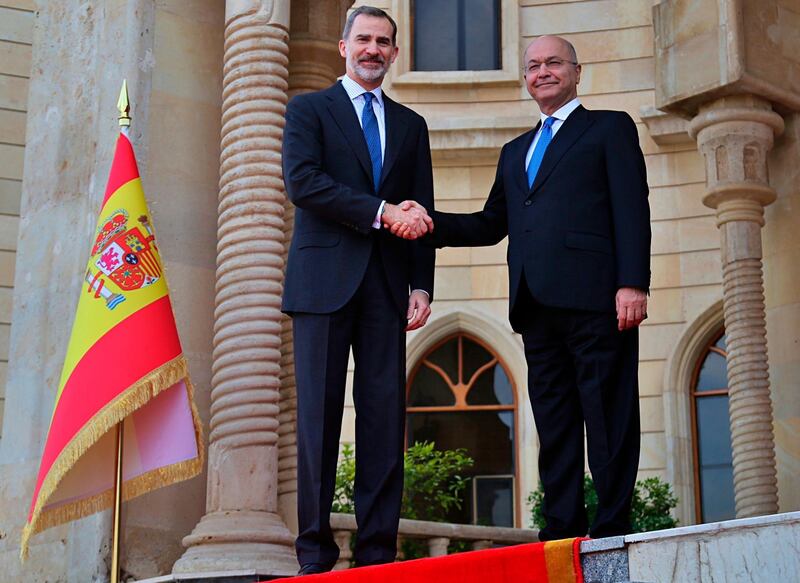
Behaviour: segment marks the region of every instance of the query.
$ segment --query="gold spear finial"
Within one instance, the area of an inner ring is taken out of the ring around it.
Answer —
[[[123,82],[117,105],[120,115],[118,119],[120,127],[130,127],[131,119],[129,115],[130,109],[127,87],[127,81],[123,79]]]

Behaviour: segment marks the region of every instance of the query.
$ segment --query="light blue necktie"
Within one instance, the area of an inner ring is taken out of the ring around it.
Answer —
[[[375,96],[370,91],[363,94],[365,102],[362,112],[362,127],[372,163],[373,177],[376,194],[380,183],[382,167],[382,152],[381,143],[377,119],[373,110],[372,101]]]
[[[556,118],[552,117],[547,117],[544,122],[541,131],[539,139],[535,147],[529,164],[527,170],[528,185],[530,190],[533,184],[547,148],[551,141],[552,137],[551,127]]]

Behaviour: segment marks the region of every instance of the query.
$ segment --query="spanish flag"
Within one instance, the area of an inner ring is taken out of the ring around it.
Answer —
[[[125,501],[157,488],[195,476],[201,471],[204,459],[201,425],[193,400],[193,391],[177,331],[163,269],[132,146],[126,134],[120,134],[92,245],[90,257],[82,279],[81,292],[27,522],[22,535],[22,557],[26,555],[30,536],[44,529],[94,513],[112,506],[115,469],[116,425],[124,420],[123,497]]]

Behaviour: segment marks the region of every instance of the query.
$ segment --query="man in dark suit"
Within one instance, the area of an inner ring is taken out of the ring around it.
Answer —
[[[529,372],[529,393],[540,442],[539,471],[545,494],[543,511],[548,525],[539,534],[541,540],[583,536],[589,531],[593,538],[630,533],[629,513],[639,458],[638,359],[638,326],[646,316],[651,234],[645,166],[635,125],[627,113],[612,111],[590,111],[581,106],[576,96],[581,70],[573,45],[558,37],[544,36],[534,41],[524,53],[526,86],[542,112],[539,125],[502,147],[494,184],[483,210],[469,215],[432,212],[436,231],[433,237],[438,246],[494,245],[508,234],[510,318],[513,329],[522,335]],[[589,465],[598,495],[598,513],[590,529],[585,512],[582,487],[584,460],[584,424],[587,437]],[[398,226],[394,231],[401,235],[408,229]]]
[[[356,412],[356,452],[355,509],[359,530],[353,558],[360,566],[394,561],[403,483],[403,451],[405,408],[405,332],[423,326],[429,317],[434,275],[434,250],[394,236],[380,227],[403,222],[411,239],[428,231],[432,224],[427,214],[418,210],[402,211],[397,204],[410,197],[427,209],[433,206],[432,168],[427,127],[422,117],[387,97],[379,86],[397,54],[395,23],[383,10],[363,6],[350,13],[338,48],[346,61],[346,76],[327,90],[296,96],[287,107],[283,147],[283,168],[287,194],[296,207],[294,231],[287,265],[282,309],[293,318],[295,368],[297,389],[298,495],[299,534],[295,543],[302,575],[330,571],[340,554],[328,523],[334,490],[349,352],[352,346],[355,363],[353,395]]]

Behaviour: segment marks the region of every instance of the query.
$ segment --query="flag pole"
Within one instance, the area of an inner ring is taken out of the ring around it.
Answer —
[[[112,545],[111,572],[110,583],[119,583],[120,567],[120,537],[121,515],[122,490],[123,444],[124,420],[117,424],[116,452],[114,496],[114,506],[112,532]]]
[[[119,583],[120,577],[120,554],[121,549],[120,540],[123,471],[123,453],[124,419],[117,424],[116,436],[115,474],[114,489],[114,505],[112,531],[112,549],[110,583]],[[119,97],[117,107],[120,114],[118,120],[121,130],[124,134],[130,125],[131,119],[129,115],[130,108],[129,104],[126,79],[122,85]]]

